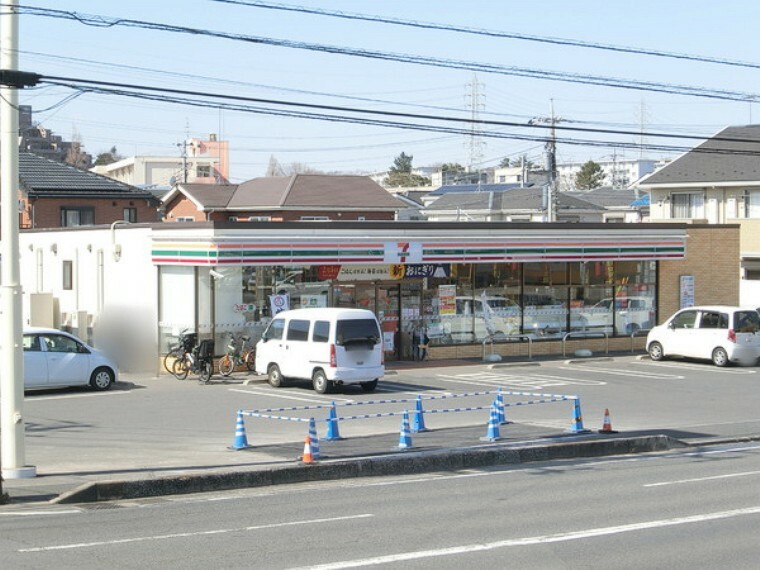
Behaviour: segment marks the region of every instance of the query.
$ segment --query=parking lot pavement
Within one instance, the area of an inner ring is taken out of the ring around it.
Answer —
[[[355,469],[366,458],[399,458],[422,465],[435,453],[449,453],[452,457],[462,450],[492,450],[518,446],[538,448],[662,434],[694,443],[757,438],[760,428],[756,409],[760,388],[756,368],[718,368],[700,363],[674,362],[654,363],[628,355],[611,358],[525,362],[512,366],[477,364],[392,369],[374,395],[348,389],[320,397],[304,385],[279,390],[269,387],[264,378],[239,373],[224,381],[217,377],[207,386],[191,381],[180,382],[167,375],[156,376],[126,375],[122,384],[108,393],[68,390],[26,395],[25,408],[27,420],[26,459],[37,468],[37,478],[6,480],[2,487],[13,498],[10,506],[48,501],[79,487],[116,480],[141,483],[144,487],[172,478],[186,481],[223,474],[272,473],[277,470],[308,467],[299,461],[304,449],[305,424],[245,420],[247,449],[231,450],[238,441],[235,410],[303,406],[316,402],[409,398],[421,393],[427,397],[496,390],[579,395],[583,403],[583,421],[590,434],[573,433],[575,417],[571,403],[562,402],[541,407],[521,405],[504,408],[511,423],[500,426],[498,441],[483,441],[489,434],[489,411],[435,414],[432,408],[456,404],[444,400],[426,402],[426,423],[430,431],[411,434],[412,448],[406,452],[399,448],[402,435],[398,417],[341,423],[341,441],[325,441],[325,425],[319,424],[320,465],[353,463]],[[616,434],[599,434],[605,409],[610,408]],[[439,461],[426,468],[444,469],[446,464]]]

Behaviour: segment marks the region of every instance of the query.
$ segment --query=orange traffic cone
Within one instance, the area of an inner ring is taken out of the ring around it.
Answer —
[[[304,452],[303,450],[302,462],[305,463],[310,464],[314,462],[314,459],[312,453],[311,442],[311,438],[307,435],[305,439]]]
[[[612,429],[609,411],[610,410],[606,409],[605,410],[602,429],[598,430],[599,433],[619,433]]]

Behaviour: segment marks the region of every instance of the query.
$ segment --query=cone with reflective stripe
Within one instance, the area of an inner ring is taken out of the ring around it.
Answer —
[[[512,423],[506,419],[505,414],[505,408],[503,396],[500,386],[497,391],[496,401],[499,425],[500,424],[502,425]]]
[[[320,459],[319,440],[317,435],[315,422],[314,418],[310,418],[309,429],[309,436],[311,444],[311,450],[313,459]]]
[[[231,449],[235,450],[239,450],[244,449],[252,447],[248,444],[245,429],[245,425],[243,416],[242,411],[238,411],[237,415],[235,437]]]
[[[609,411],[608,409],[605,409],[603,421],[603,425],[602,429],[598,430],[599,433],[618,433],[617,431],[612,429]]]
[[[571,427],[568,431],[568,433],[574,433],[578,434],[585,433],[590,433],[591,430],[584,428],[582,416],[580,403],[580,399],[576,397],[574,404],[574,410],[573,419]]]
[[[428,431],[425,425],[424,418],[424,413],[422,405],[422,400],[419,394],[416,401],[416,409],[413,416],[412,425],[412,432],[421,432]]]
[[[403,413],[402,418],[398,448],[404,450],[412,448],[412,444],[410,427],[408,411],[406,409]]]
[[[314,462],[314,456],[313,458],[310,436],[307,435],[305,439],[304,449],[303,454],[301,459],[303,463],[310,464]]]
[[[491,406],[487,433],[485,437],[481,438],[481,441],[496,441],[500,439],[499,421],[498,416],[497,402],[495,400]]]
[[[335,403],[331,401],[331,407],[327,421],[326,419],[327,427],[327,431],[326,435],[325,440],[329,441],[333,441],[342,439],[339,432],[338,420],[337,419]]]

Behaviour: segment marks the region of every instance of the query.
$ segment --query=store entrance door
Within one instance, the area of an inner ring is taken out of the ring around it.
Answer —
[[[376,313],[381,324],[384,340],[386,361],[403,360],[415,360],[414,339],[415,333],[422,325],[421,305],[422,295],[422,287],[420,282],[394,282],[392,283],[378,283],[376,288],[377,294],[377,300]]]

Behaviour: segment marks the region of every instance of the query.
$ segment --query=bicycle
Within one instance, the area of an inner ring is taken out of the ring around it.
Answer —
[[[177,341],[175,344],[171,345],[169,351],[164,358],[163,363],[164,367],[169,374],[174,374],[173,369],[173,363],[180,359],[184,358],[184,354],[191,352],[196,345],[198,336],[197,333],[192,332],[188,333],[188,329],[183,329],[180,333]]]
[[[225,377],[229,376],[237,367],[245,364],[249,371],[255,371],[255,347],[247,345],[250,339],[248,336],[241,336],[242,344],[239,344],[237,339],[233,333],[226,333],[230,335],[230,340],[227,346],[227,351],[223,357],[219,360],[218,366],[220,374]]]
[[[191,371],[199,375],[199,378],[202,383],[208,383],[213,373],[214,340],[206,339],[202,341],[190,351],[185,352],[172,364],[172,373],[178,380],[184,380]]]

